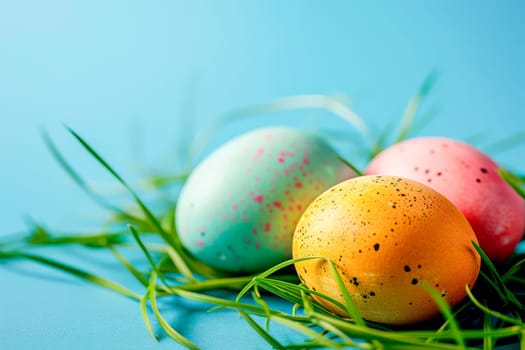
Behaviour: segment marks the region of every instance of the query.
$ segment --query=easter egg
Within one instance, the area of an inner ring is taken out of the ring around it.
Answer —
[[[229,272],[253,272],[263,270],[291,257],[292,236],[299,217],[310,202],[326,189],[339,182],[354,176],[354,172],[340,159],[335,151],[317,135],[290,128],[280,127],[270,127],[249,132],[229,141],[212,153],[194,169],[182,189],[177,203],[176,216],[176,227],[182,243],[193,255],[212,267]]]
[[[425,289],[425,285],[438,291],[439,295],[451,306],[458,304],[466,295],[465,286],[473,287],[480,270],[480,257],[472,243],[476,237],[470,225],[460,211],[440,193],[418,182],[404,178],[388,176],[361,176],[339,183],[322,194],[309,205],[298,222],[293,241],[293,258],[322,257],[326,259],[310,259],[295,263],[297,272],[304,284],[312,290],[323,294],[343,304],[344,298],[328,265],[327,258],[334,262],[345,287],[362,316],[368,320],[391,325],[405,325],[430,319],[440,313],[438,305]],[[312,295],[318,302],[335,313],[346,316],[345,310],[323,297]]]
[[[501,262],[510,256],[523,236],[525,229],[525,202],[505,181],[498,173],[498,165],[486,155],[466,143],[440,137],[421,137],[408,140],[395,144],[382,152],[373,159],[366,170],[365,174],[380,174],[401,176],[416,180],[433,188],[444,195],[461,210],[474,229],[481,247],[493,261]]]

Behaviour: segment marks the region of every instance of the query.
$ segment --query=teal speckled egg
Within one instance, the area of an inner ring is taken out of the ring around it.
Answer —
[[[270,267],[291,257],[292,253],[292,238],[296,224],[304,210],[317,196],[332,186],[356,175],[318,135],[284,127],[273,127],[260,129],[241,135],[220,147],[195,168],[182,189],[178,200],[176,214],[176,225],[182,244],[196,257],[212,267],[229,272],[256,272]]]

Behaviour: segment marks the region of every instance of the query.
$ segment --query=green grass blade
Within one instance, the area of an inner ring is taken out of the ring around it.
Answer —
[[[326,259],[326,261],[328,264],[332,275],[337,285],[345,303],[344,307],[344,311],[353,319],[356,324],[363,326],[366,324],[347,289],[339,273],[335,264],[332,260]]]
[[[249,116],[259,115],[278,112],[305,109],[316,109],[325,110],[346,121],[358,131],[363,137],[366,142],[373,148],[376,142],[365,121],[340,100],[329,96],[321,95],[296,95],[277,99],[266,103],[249,106],[237,109],[225,114],[216,120],[214,124],[195,137],[196,142],[190,147],[192,159],[197,159],[202,150],[205,148],[206,144],[213,134],[224,125],[236,120],[240,120]]]
[[[166,333],[169,336],[180,344],[191,350],[197,350],[199,349],[196,345],[170,326],[168,322],[164,319],[159,310],[157,305],[156,298],[156,294],[154,290],[149,293],[149,301],[152,308],[154,314],[161,327]],[[150,284],[153,284],[157,277],[155,272],[153,272],[150,278]]]
[[[145,294],[141,297],[140,302],[140,306],[141,314],[147,329],[150,334],[154,340],[158,342],[158,339],[155,334],[152,327],[149,317],[147,309],[148,300],[150,299],[153,292],[155,288],[155,282],[156,280],[154,275],[152,275],[149,282],[147,282],[147,288]]]
[[[499,167],[498,172],[507,183],[524,199],[525,199],[525,189],[522,187],[520,179],[513,174],[509,171],[505,169]]]
[[[168,284],[165,280],[163,276],[159,271],[156,264],[147,248],[146,248],[144,244],[140,238],[138,231],[132,226],[128,224],[128,228],[132,234],[136,242],[139,246],[143,253],[145,255],[153,270],[166,287],[170,288]]]
[[[42,131],[42,136],[47,147],[55,159],[77,186],[96,203],[103,208],[105,208],[113,212],[117,213],[123,217],[130,218],[134,220],[141,220],[115,206],[107,201],[102,197],[94,192],[87,183],[66,160],[46,131]]]
[[[491,350],[495,347],[494,346],[493,338],[489,335],[488,334],[492,328],[492,320],[490,315],[484,312],[483,317],[483,328],[485,335],[483,338],[483,349],[486,350]]]
[[[102,158],[89,144],[72,129],[66,126],[67,129],[88,152],[122,185],[132,196],[137,204],[151,223],[156,229],[163,239],[169,244],[174,247],[176,246],[175,242],[172,236],[168,235],[160,224],[157,219],[140,198],[127,182]]]
[[[285,348],[284,346],[277,341],[274,337],[270,335],[270,333],[254,321],[248,314],[241,310],[238,311],[241,317],[270,345],[271,345],[273,349],[280,349],[284,350]]]
[[[56,269],[74,276],[78,278],[89,282],[127,297],[134,299],[139,300],[140,296],[123,286],[117,283],[95,275],[75,267],[53,260],[49,259],[45,257],[23,252],[0,252],[0,258],[21,258],[33,261]]]
[[[109,250],[114,254],[117,259],[144,287],[148,287],[148,282],[147,280],[142,273],[135,268],[127,259],[119,253],[115,247],[111,246],[108,246]]]
[[[509,323],[519,325],[523,327],[524,325],[521,321],[508,316],[499,312],[490,309],[484,305],[474,296],[472,292],[468,286],[466,286],[466,291],[468,296],[474,305],[481,310],[486,314],[504,321]]]
[[[349,161],[345,159],[344,158],[339,156],[339,160],[341,161],[347,166],[354,171],[357,176],[362,176],[363,174],[364,173],[360,170]]]
[[[489,270],[494,278],[495,282],[499,285],[499,289],[503,292],[506,301],[508,301],[512,303],[521,309],[523,309],[523,305],[521,303],[516,297],[513,292],[509,289],[502,279],[497,269],[493,263],[487,255],[475,241],[472,241],[472,243],[477,252],[480,254],[482,260]]]
[[[23,239],[25,242],[31,245],[54,245],[77,244],[93,248],[104,248],[110,245],[119,245],[128,241],[128,234],[124,232],[108,233],[81,234],[75,235],[54,235],[42,226],[34,223],[33,222],[32,233]]]
[[[448,304],[441,296],[439,292],[435,290],[432,286],[425,281],[423,281],[422,286],[425,290],[432,298],[435,301],[447,323],[450,330],[456,342],[462,349],[466,348],[465,342],[462,336],[462,332],[456,319],[451,309]]]

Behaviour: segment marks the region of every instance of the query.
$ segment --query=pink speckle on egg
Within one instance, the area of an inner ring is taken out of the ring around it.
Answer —
[[[308,152],[304,152],[302,162],[303,164],[308,165],[309,163],[309,154]]]
[[[259,159],[264,153],[264,149],[263,148],[259,148],[256,153],[252,158],[253,161],[255,161]]]
[[[264,228],[264,232],[270,232],[271,228],[270,222],[266,222]]]
[[[198,241],[197,244],[198,246],[202,248],[203,247],[205,246],[205,242],[201,240],[202,241]]]
[[[273,205],[279,209],[282,210],[284,209],[281,202],[280,201],[277,201],[273,202]]]
[[[255,235],[256,235],[258,231],[257,232],[257,228],[252,228],[252,234]]]
[[[256,242],[255,247],[256,249],[260,249],[261,247],[260,243],[258,242]]]
[[[237,204],[232,204],[232,206],[231,206],[233,210],[237,210],[238,208]]]
[[[253,199],[254,201],[258,203],[262,203],[263,201],[263,196],[261,195],[256,195],[258,196],[254,196]]]

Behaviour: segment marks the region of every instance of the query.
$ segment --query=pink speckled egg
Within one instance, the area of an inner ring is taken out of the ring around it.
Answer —
[[[211,266],[228,272],[253,272],[263,270],[291,257],[292,236],[297,222],[309,203],[328,188],[356,174],[339,158],[338,154],[317,135],[283,127],[272,127],[257,130],[241,135],[220,147],[196,167],[183,187],[178,200],[176,214],[176,227],[182,243],[194,256]]]
[[[525,230],[525,202],[503,179],[497,172],[498,165],[486,155],[469,145],[455,140],[439,137],[420,137],[400,142],[383,151],[372,160],[365,172],[367,174],[380,174],[401,176],[415,180],[430,186],[444,195],[461,210],[473,228],[481,246],[493,261],[502,261],[511,255]]]

